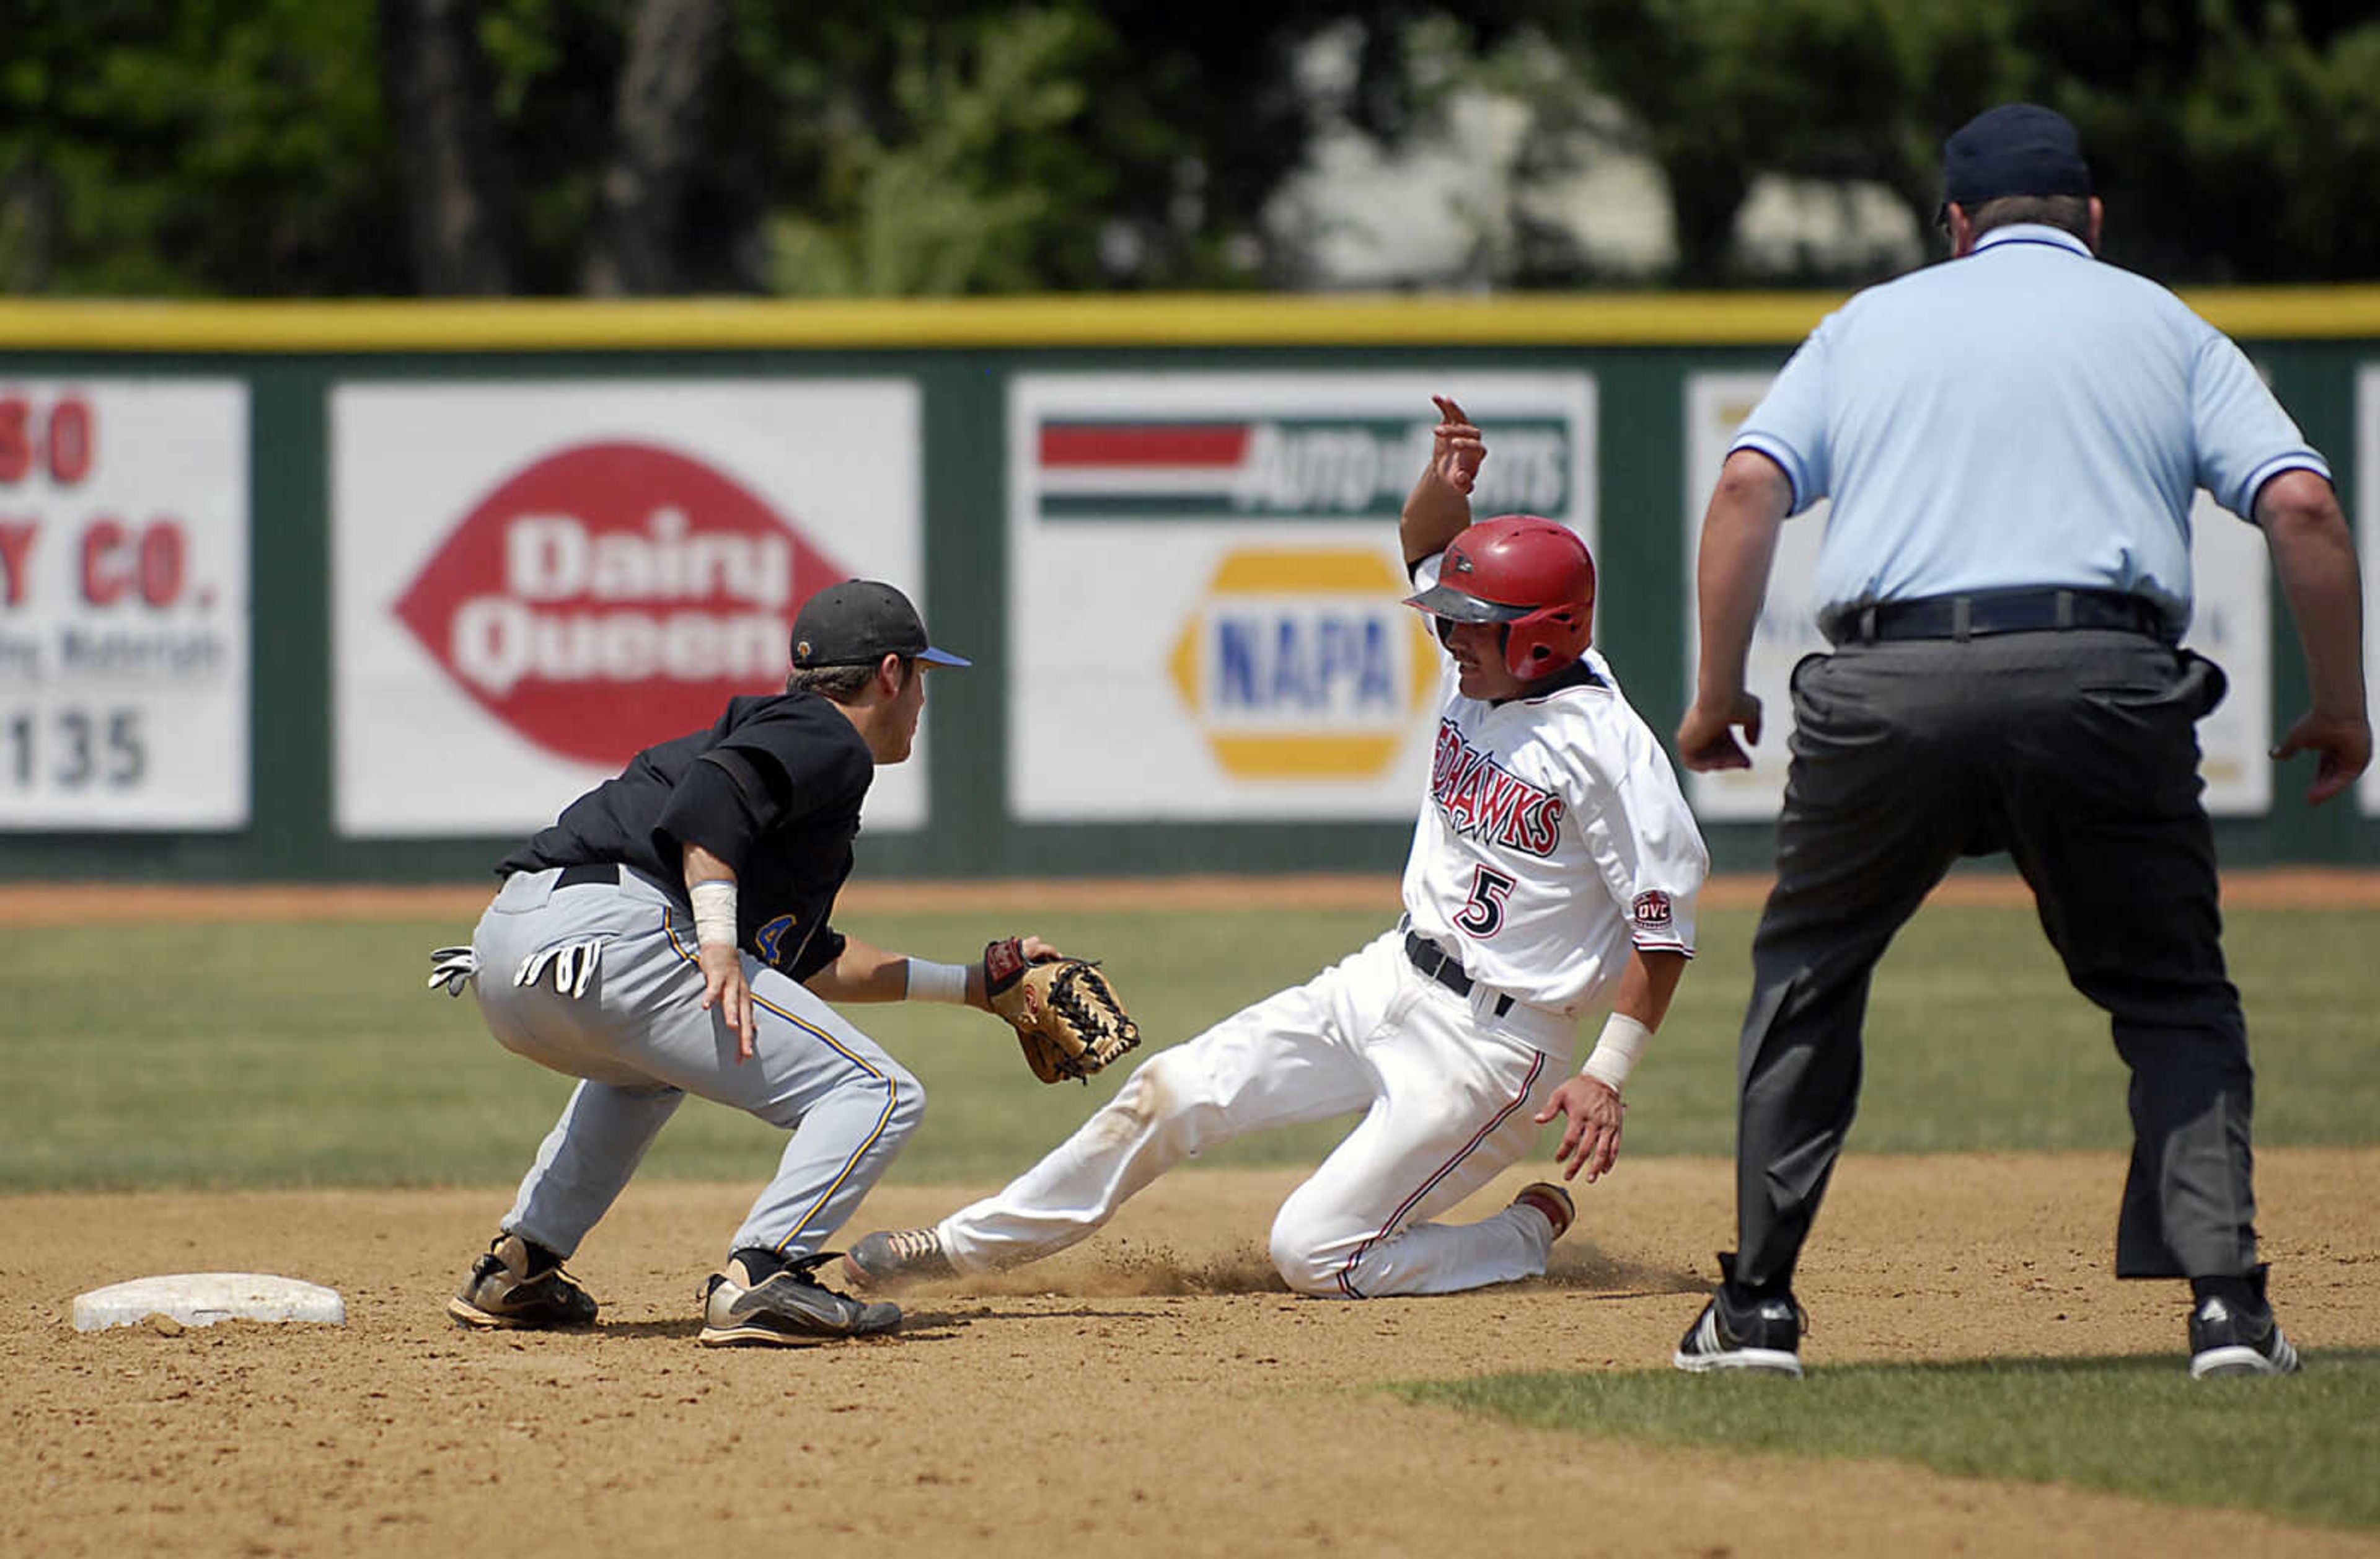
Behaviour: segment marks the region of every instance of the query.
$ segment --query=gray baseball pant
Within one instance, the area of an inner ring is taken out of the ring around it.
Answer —
[[[540,1149],[501,1226],[567,1257],[615,1200],[662,1127],[687,1093],[735,1107],[792,1133],[775,1175],[752,1206],[728,1249],[769,1248],[792,1259],[820,1250],[892,1161],[922,1115],[925,1094],[915,1078],[806,988],[747,954],[743,960],[759,1029],[754,1057],[738,1063],[735,1040],[718,1011],[698,1008],[703,988],[690,920],[661,888],[624,869],[613,882],[557,886],[560,870],[512,874],[479,923],[473,942],[480,965],[476,989],[489,1029],[506,1049],[581,1081]],[[582,993],[562,989],[551,964],[528,985],[515,984],[516,972],[541,953],[592,945],[597,962]]]

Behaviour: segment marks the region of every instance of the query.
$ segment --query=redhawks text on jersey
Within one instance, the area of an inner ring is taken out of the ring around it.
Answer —
[[[1550,857],[1559,840],[1559,825],[1566,810],[1560,797],[1506,771],[1489,754],[1472,748],[1452,720],[1442,718],[1438,731],[1430,785],[1431,796],[1451,827],[1461,835],[1541,857]]]

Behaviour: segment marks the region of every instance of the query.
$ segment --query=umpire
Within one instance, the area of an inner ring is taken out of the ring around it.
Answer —
[[[1736,1253],[1720,1258],[1725,1281],[1676,1352],[1679,1368],[1800,1370],[1793,1271],[1855,1110],[1869,976],[1891,937],[1959,858],[2007,851],[2035,895],[2041,923],[2077,989],[2107,1013],[2130,1080],[2134,1148],[2116,1235],[2118,1276],[2190,1280],[2192,1375],[2289,1373],[2298,1358],[2271,1316],[2252,1225],[2250,1064],[2239,995],[2225,975],[2213,834],[2201,800],[2195,724],[2223,699],[2223,672],[2178,644],[2192,613],[2189,507],[2198,486],[2263,530],[2302,642],[2313,701],[2273,754],[2315,753],[2314,803],[2348,787],[2370,760],[2357,562],[2327,469],[2235,345],[2160,286],[2095,259],[2104,215],[2072,125],[2045,107],[2011,103],[1983,113],[1947,140],[1943,220],[1953,260],[1861,293],[1814,330],[1738,433],[1707,507],[1698,565],[1701,672],[1676,741],[1690,769],[1743,768],[1762,714],[1744,687],[1745,660],[1782,521],[1831,496],[1815,582],[1832,650],[1795,667],[1791,763],[1778,832],[1778,877],[1755,938],[1753,990],[1740,1041]]]

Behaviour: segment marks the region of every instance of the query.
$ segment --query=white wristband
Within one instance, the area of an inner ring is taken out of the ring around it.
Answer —
[[[907,959],[906,996],[908,1000],[959,1005],[965,1005],[969,966],[934,962],[911,956]]]
[[[712,880],[695,883],[689,890],[698,943],[703,946],[720,945],[734,946],[737,940],[737,884],[732,880]]]
[[[1580,1069],[1584,1074],[1603,1082],[1616,1093],[1621,1092],[1652,1036],[1652,1030],[1641,1021],[1616,1011],[1610,1014],[1591,1054]]]

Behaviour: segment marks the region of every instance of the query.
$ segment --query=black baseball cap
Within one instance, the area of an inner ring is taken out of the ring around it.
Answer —
[[[968,666],[972,662],[932,647],[917,609],[900,591],[884,582],[855,579],[820,590],[803,603],[792,627],[791,664],[797,669],[874,664],[888,653],[942,666]]]
[[[2078,131],[2065,116],[2049,108],[2028,103],[2010,103],[1984,111],[1950,135],[1944,143],[1945,201],[1969,208],[1993,199],[2007,196],[2090,196],[2093,192],[2091,172],[2082,153]]]

